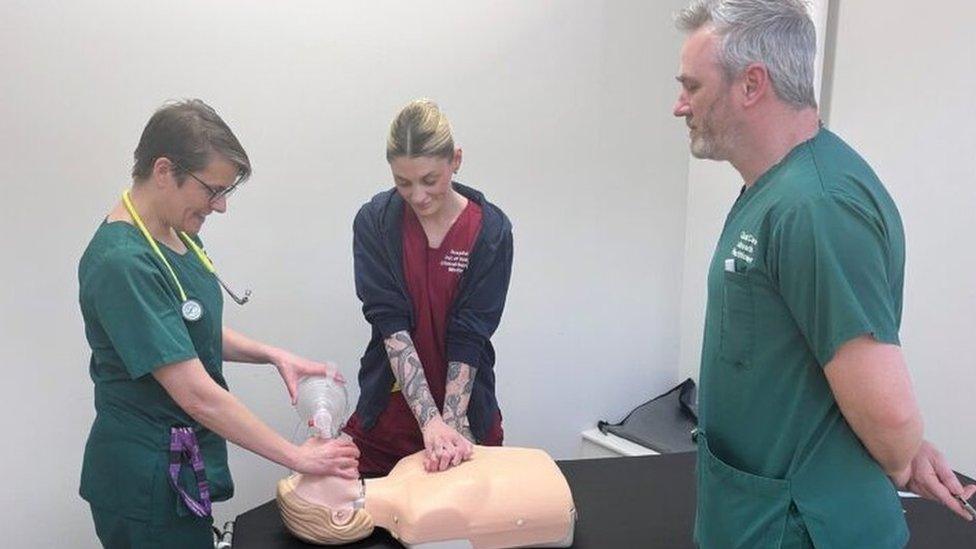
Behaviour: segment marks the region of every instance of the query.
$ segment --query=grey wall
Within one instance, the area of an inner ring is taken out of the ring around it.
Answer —
[[[902,342],[926,425],[926,436],[942,449],[957,470],[976,475],[976,441],[973,436],[971,387],[976,386],[976,372],[968,346],[976,330],[976,289],[972,274],[976,266],[968,241],[976,232],[976,165],[973,160],[976,149],[973,97],[976,92],[976,66],[971,23],[976,17],[976,7],[968,0],[934,0],[921,9],[917,3],[904,0],[884,2],[834,0],[837,20],[832,70],[825,81],[831,84],[824,91],[830,106],[828,125],[866,158],[884,182],[900,208],[908,237]],[[727,164],[693,161],[689,169],[687,227],[682,287],[681,374],[697,376],[703,320],[706,267],[726,214],[742,181]]]
[[[669,117],[679,40],[669,21],[680,1],[443,2],[293,3],[169,1],[168,2],[4,2],[0,7],[0,161],[0,238],[5,253],[0,297],[0,362],[6,370],[0,396],[5,485],[0,505],[0,527],[7,547],[96,545],[86,505],[76,494],[83,445],[93,414],[88,355],[77,305],[76,263],[88,239],[127,183],[132,151],[149,113],[165,99],[194,96],[210,101],[233,127],[254,160],[255,177],[233,198],[228,215],[211,217],[204,234],[210,252],[229,283],[254,288],[253,302],[242,309],[227,301],[226,321],[241,331],[314,357],[335,360],[352,376],[368,333],[353,292],[350,249],[352,217],[360,204],[391,182],[382,151],[388,122],[401,104],[419,95],[435,97],[451,117],[466,155],[460,179],[481,188],[510,215],[516,225],[516,263],[507,311],[497,337],[499,389],[508,443],[543,447],[559,458],[575,455],[580,430],[603,418],[614,418],[676,382],[687,169],[683,131]],[[227,365],[229,384],[245,403],[286,437],[294,436],[297,421],[279,379],[269,367]],[[270,498],[283,469],[235,448],[230,456],[239,494],[215,510],[219,523]]]

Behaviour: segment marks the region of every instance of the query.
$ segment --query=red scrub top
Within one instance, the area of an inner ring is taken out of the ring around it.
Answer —
[[[482,209],[470,199],[467,205],[448,231],[438,248],[430,247],[425,232],[412,208],[404,208],[402,232],[403,256],[403,268],[407,289],[412,301],[415,323],[411,336],[419,357],[434,400],[439,409],[443,408],[447,374],[446,340],[448,317],[457,292],[459,280],[466,268],[482,222]],[[422,432],[402,393],[397,389],[370,431],[362,429],[357,416],[353,415],[346,429],[360,449],[360,472],[365,476],[385,475],[401,458],[424,449]],[[503,436],[499,413],[481,444],[488,445],[501,445]]]

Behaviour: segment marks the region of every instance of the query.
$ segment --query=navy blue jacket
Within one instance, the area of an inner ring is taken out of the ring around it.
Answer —
[[[400,330],[412,331],[415,325],[412,302],[407,290],[403,270],[402,227],[404,201],[393,188],[375,196],[359,210],[353,225],[354,239],[353,246],[356,293],[363,304],[363,315],[372,327],[371,339],[362,358],[358,378],[361,391],[356,411],[364,429],[371,429],[388,403],[395,380],[383,341]],[[446,341],[446,357],[449,362],[463,362],[475,368],[476,372],[467,414],[472,433],[477,441],[483,440],[498,410],[493,368],[496,357],[490,339],[499,323],[503,311],[510,278],[513,254],[512,226],[505,213],[485,199],[482,193],[454,181],[453,188],[482,208],[482,224],[471,253],[467,269],[461,274],[457,294],[448,314]]]

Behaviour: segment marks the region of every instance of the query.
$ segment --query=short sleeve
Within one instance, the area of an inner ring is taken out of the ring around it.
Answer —
[[[164,365],[194,358],[197,354],[180,313],[179,300],[159,265],[144,253],[136,253],[122,248],[110,252],[88,277],[86,290],[82,294],[89,302],[89,310],[93,311],[130,377],[136,379]]]
[[[791,208],[772,224],[767,255],[768,268],[797,324],[820,365],[825,366],[832,360],[838,348],[851,339],[870,333],[879,342],[898,344],[898,316],[891,276],[890,242],[880,216],[850,199],[830,196],[805,201]]]

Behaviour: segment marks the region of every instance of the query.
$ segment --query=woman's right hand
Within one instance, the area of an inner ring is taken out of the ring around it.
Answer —
[[[444,422],[439,414],[428,422],[422,430],[425,447],[424,464],[426,472],[439,472],[458,465],[463,461],[470,459],[473,453],[473,444],[459,433],[456,429]]]
[[[317,437],[311,437],[298,447],[292,469],[303,474],[337,476],[350,479],[359,479],[358,463],[359,451],[355,444],[347,437],[343,437],[335,439],[324,439]]]

